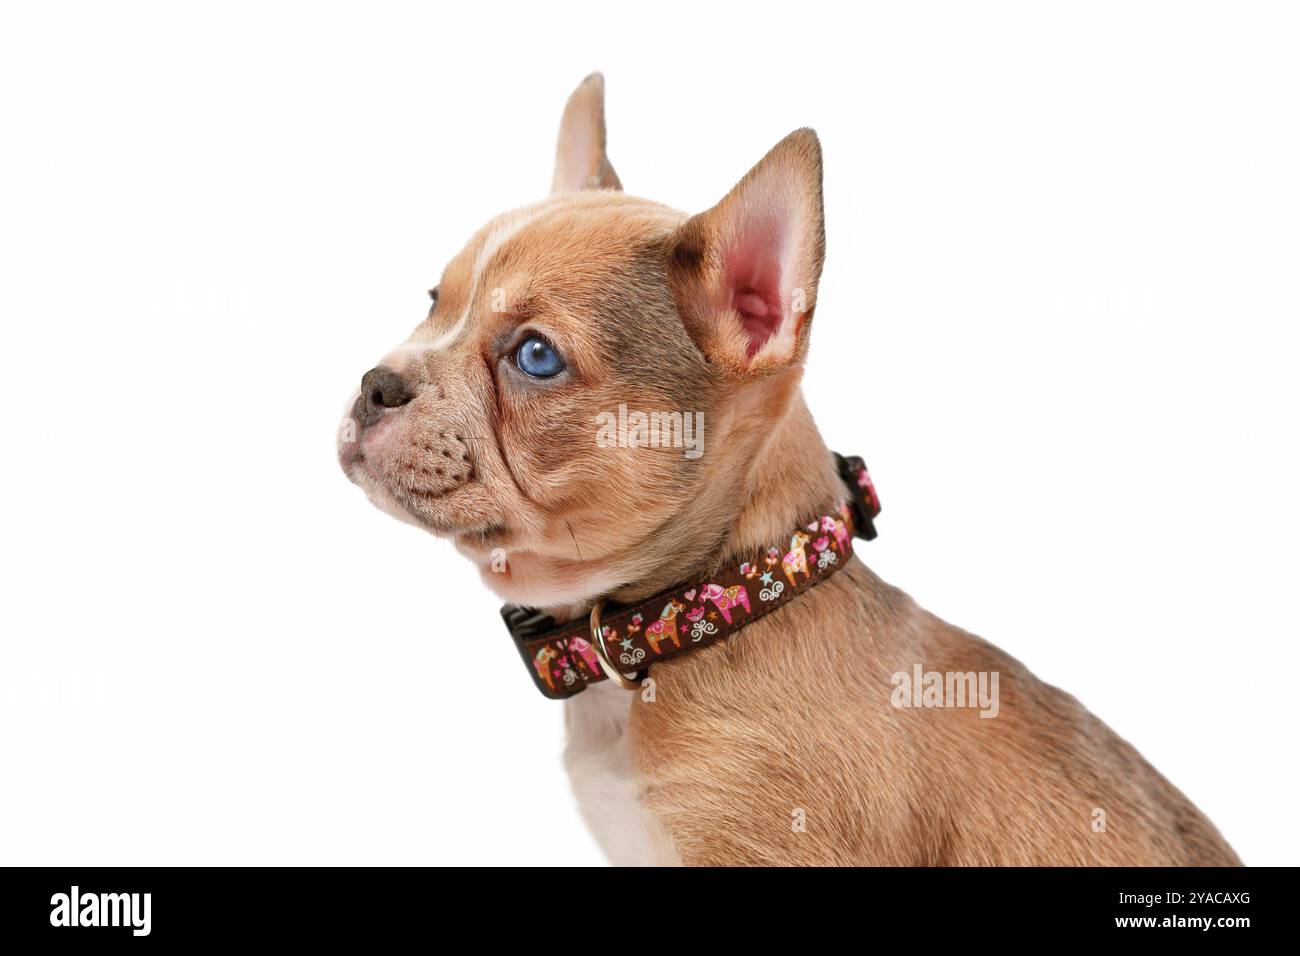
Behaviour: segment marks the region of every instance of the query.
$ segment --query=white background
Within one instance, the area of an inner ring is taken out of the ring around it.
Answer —
[[[345,398],[362,373],[421,319],[440,267],[486,218],[544,193],[562,101],[589,70],[607,73],[611,157],[628,189],[694,212],[710,205],[785,132],[812,124],[825,144],[828,254],[806,384],[828,443],[868,458],[886,507],[866,561],[937,614],[989,638],[1082,700],[1187,792],[1250,864],[1300,864],[1300,521],[1297,435],[1300,11],[1294,3],[819,4],[524,4],[6,5],[0,19],[2,336],[0,860],[28,864],[599,862],[559,768],[563,708],[538,695],[497,619],[497,604],[451,547],[379,514],[337,470],[332,443]]]

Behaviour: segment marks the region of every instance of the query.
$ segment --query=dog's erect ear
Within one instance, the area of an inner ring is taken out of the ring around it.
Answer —
[[[562,119],[558,138],[552,188],[552,194],[594,189],[622,190],[622,186],[606,154],[606,133],[604,103],[604,79],[601,73],[593,73],[583,80],[567,101]]]
[[[698,347],[712,363],[746,376],[785,367],[800,361],[804,357],[824,256],[821,149],[815,131],[805,128],[790,134],[773,148],[717,206],[684,222],[674,237],[668,265],[681,316]]]

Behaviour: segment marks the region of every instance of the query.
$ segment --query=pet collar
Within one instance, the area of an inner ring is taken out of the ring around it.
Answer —
[[[730,560],[709,581],[677,586],[628,607],[609,608],[603,598],[593,608],[588,622],[579,619],[561,624],[535,610],[515,605],[504,605],[501,614],[539,690],[548,698],[565,699],[608,677],[629,690],[639,687],[652,663],[672,658],[726,637],[806,591],[844,566],[852,554],[851,536],[872,540],[876,535],[873,519],[881,512],[878,496],[862,458],[835,455],[839,473],[853,493],[833,514],[821,515],[792,530],[788,541],[748,560]]]

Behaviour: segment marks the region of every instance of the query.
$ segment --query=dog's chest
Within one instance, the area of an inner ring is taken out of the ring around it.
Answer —
[[[614,865],[681,865],[663,826],[644,808],[632,759],[627,727],[633,694],[607,681],[592,686],[566,703],[568,740],[565,751],[565,762],[580,811],[602,849]]]

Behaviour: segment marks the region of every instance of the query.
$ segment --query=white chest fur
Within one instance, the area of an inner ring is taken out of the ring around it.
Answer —
[[[644,807],[632,760],[627,733],[630,708],[634,695],[610,682],[603,682],[588,688],[566,703],[567,742],[564,759],[581,814],[613,865],[680,865],[680,861],[663,827]]]

